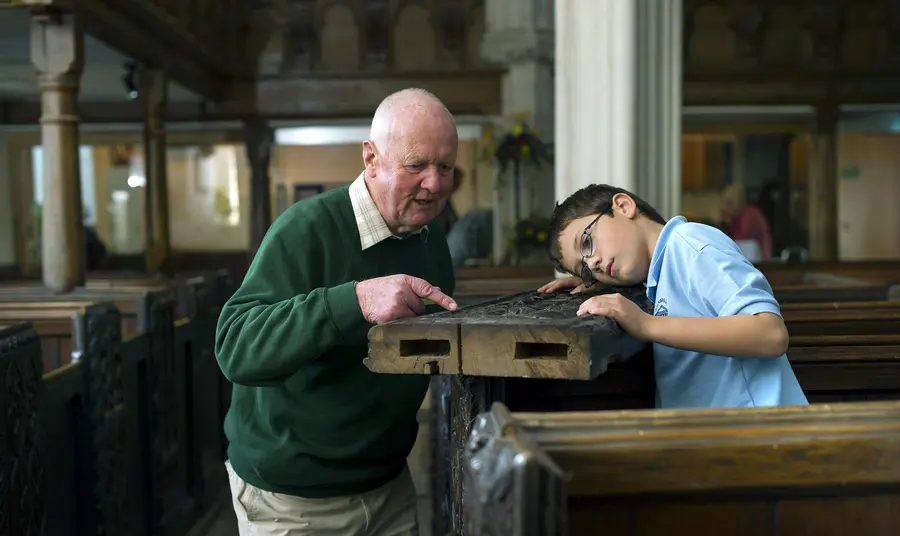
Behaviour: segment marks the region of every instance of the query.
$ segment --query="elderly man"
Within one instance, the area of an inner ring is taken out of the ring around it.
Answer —
[[[318,535],[369,536],[417,534],[416,495],[406,462],[417,433],[416,415],[428,387],[428,376],[373,374],[364,367],[368,329],[373,325],[423,313],[425,297],[451,311],[457,306],[450,297],[456,284],[446,241],[440,230],[427,226],[442,210],[452,189],[458,141],[454,119],[438,98],[423,90],[409,88],[385,98],[374,115],[369,139],[361,145],[365,171],[349,186],[294,204],[271,226],[240,288],[223,308],[217,327],[215,353],[225,376],[235,384],[225,427],[229,443],[227,468],[241,535]]]

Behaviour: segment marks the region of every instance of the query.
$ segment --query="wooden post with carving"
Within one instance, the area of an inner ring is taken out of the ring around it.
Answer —
[[[271,182],[269,172],[271,148],[274,142],[274,135],[272,130],[265,121],[255,118],[245,122],[244,134],[246,153],[250,169],[251,197],[250,253],[251,257],[255,255],[264,237],[271,222]]]
[[[37,72],[42,96],[41,141],[43,153],[42,256],[42,270],[43,284],[51,290],[62,293],[84,284],[86,274],[78,141],[77,93],[83,66],[83,35],[74,14],[62,11],[49,9],[34,12],[31,21],[31,60]]]
[[[816,123],[809,178],[809,246],[811,260],[833,261],[838,259],[838,233],[837,220],[838,216],[837,197],[838,192],[837,175],[836,133],[837,125],[837,106],[827,105],[817,109]]]
[[[173,273],[169,231],[169,218],[167,188],[167,173],[165,111],[167,103],[167,77],[161,69],[143,68],[139,72],[139,90],[145,112],[144,125],[144,159],[146,180],[145,203],[146,226],[145,257],[147,271],[151,273]]]

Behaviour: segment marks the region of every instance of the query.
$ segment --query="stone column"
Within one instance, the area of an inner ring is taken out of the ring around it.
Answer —
[[[680,158],[681,154],[682,28],[682,0],[556,0],[556,168],[556,199],[560,201],[586,185],[601,182],[623,187],[642,197],[668,219],[681,211]]]
[[[37,72],[42,96],[41,139],[43,151],[42,263],[43,284],[48,288],[61,293],[84,284],[86,275],[84,235],[82,216],[78,138],[77,93],[83,66],[83,35],[74,14],[55,10],[45,10],[33,13],[31,21],[31,60]]]
[[[554,31],[553,0],[486,0],[486,29],[481,51],[484,59],[507,68],[502,84],[502,118],[494,128],[495,142],[512,129],[514,117],[521,116],[545,143],[552,143],[554,138]],[[526,164],[521,169],[518,194],[520,219],[535,216],[549,216],[554,206],[553,165],[548,163],[539,169]],[[508,244],[508,234],[515,222],[515,203],[517,198],[511,166],[505,174],[496,178],[494,192],[494,262],[500,262]]]
[[[254,118],[245,122],[244,130],[245,146],[248,163],[250,168],[251,200],[250,251],[251,257],[255,255],[265,235],[272,220],[271,201],[271,180],[269,172],[271,150],[274,142],[274,133],[266,122],[258,118]]]
[[[838,217],[837,194],[838,196],[836,141],[838,113],[837,105],[825,105],[817,108],[815,130],[810,165],[808,186],[809,210],[809,251],[811,260],[834,261],[838,259]]]
[[[145,257],[147,272],[172,274],[174,270],[170,244],[167,184],[167,168],[165,116],[167,101],[167,78],[163,70],[143,67],[138,72],[139,97],[145,110],[144,131],[144,158],[146,185],[145,190]]]

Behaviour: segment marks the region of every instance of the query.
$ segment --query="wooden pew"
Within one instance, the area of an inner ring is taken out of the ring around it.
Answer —
[[[31,323],[40,336],[42,323],[54,328],[53,336],[62,336],[58,328],[68,321],[72,353],[76,361],[44,374],[43,382],[47,395],[40,417],[45,429],[46,475],[54,484],[48,488],[45,534],[52,535],[97,533],[151,535],[156,512],[148,492],[159,486],[152,465],[145,462],[153,457],[156,446],[150,439],[151,416],[146,410],[151,392],[149,382],[151,355],[150,334],[136,334],[123,342],[121,335],[121,319],[118,311],[110,303],[70,302],[54,308],[21,311],[23,317],[36,312]],[[15,311],[7,309],[4,316],[12,316]]]
[[[195,509],[204,510],[215,501],[217,493],[226,483],[226,476],[222,469],[227,447],[222,428],[230,401],[230,385],[221,373],[213,354],[215,325],[221,308],[230,290],[230,279],[222,271],[169,280],[153,277],[94,279],[87,286],[63,295],[56,295],[34,285],[15,286],[7,284],[0,287],[0,319],[8,308],[24,311],[73,300],[111,299],[122,313],[124,334],[152,333],[154,365],[151,369],[154,392],[160,392],[151,408],[158,426],[154,432],[156,439],[167,442],[166,459],[158,462],[168,467],[162,475],[182,474],[172,466],[182,464],[174,457],[184,442],[191,459],[191,475],[185,478],[196,504],[185,503],[184,512],[178,517],[187,519]],[[179,493],[170,493],[167,498],[157,498],[172,508],[183,503]],[[178,415],[176,401],[185,399],[192,409],[187,416]],[[68,362],[66,336],[60,336],[62,363]],[[191,386],[179,385],[174,381],[179,378],[190,380]],[[181,487],[185,481],[172,481],[171,487]],[[174,367],[186,367],[194,369],[186,372]],[[53,350],[47,348],[48,359]],[[182,441],[182,433],[190,435]],[[176,353],[185,357],[175,359]]]
[[[666,536],[688,534],[693,536],[803,534],[822,536],[894,536],[900,522],[900,402],[878,402],[795,407],[692,410],[512,414],[500,403],[476,419],[464,456],[466,520],[461,535],[503,534],[508,536],[545,535]]]
[[[196,422],[214,422],[218,415],[216,397],[208,397],[213,403],[197,407],[191,387],[204,379],[194,377],[192,349],[194,331],[189,318],[170,321],[172,308],[156,307],[136,308],[129,317],[123,317],[111,303],[93,304],[88,301],[62,301],[62,297],[36,303],[26,302],[20,294],[17,302],[0,303],[0,321],[27,318],[36,326],[36,331],[57,343],[56,348],[68,348],[73,361],[81,362],[86,392],[84,404],[88,415],[84,422],[91,427],[92,443],[111,441],[98,460],[125,456],[124,438],[139,438],[127,457],[127,462],[107,464],[103,461],[87,462],[85,470],[97,483],[95,493],[98,503],[109,502],[96,516],[101,521],[78,521],[91,527],[101,523],[115,534],[183,533],[193,524],[200,511],[199,498],[195,494],[202,475],[200,465],[217,464],[221,474],[221,432],[203,437],[193,424],[195,415],[202,409]],[[127,433],[121,419],[114,424],[103,422],[102,415],[125,415],[125,409],[116,412],[102,404],[118,407],[127,393],[132,402],[120,407],[128,409],[128,422],[135,427]],[[134,473],[130,481],[135,492],[150,491],[148,496],[128,496],[128,482],[117,482],[114,477],[126,474],[129,466]],[[131,387],[125,391],[121,377],[123,366],[135,369]],[[96,378],[117,383],[118,394],[103,391]],[[136,512],[123,501],[127,498],[146,510]],[[111,293],[126,307],[131,303],[121,294]],[[145,305],[154,303],[152,297],[142,296],[139,302]],[[132,349],[124,355],[119,348]],[[122,343],[122,333],[126,333],[127,341]]]
[[[42,448],[43,435],[38,415],[42,408],[43,386],[41,379],[41,357],[38,336],[28,324],[10,325],[0,322],[0,347],[0,533],[21,536],[43,536],[45,501],[48,485],[48,480],[45,473],[45,453]]]

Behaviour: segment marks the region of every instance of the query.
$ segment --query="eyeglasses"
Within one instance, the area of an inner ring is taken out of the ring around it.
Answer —
[[[582,234],[580,242],[581,268],[581,277],[584,283],[585,287],[589,287],[595,283],[592,272],[584,260],[593,254],[593,248],[594,248],[591,230],[593,226],[602,216],[611,212],[611,208],[601,213],[587,225]]]

